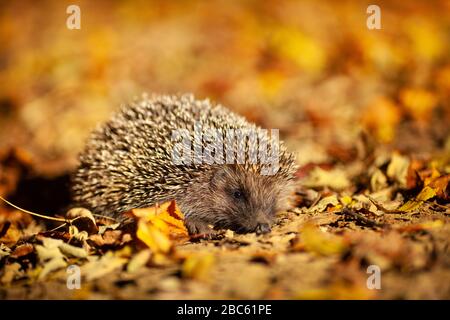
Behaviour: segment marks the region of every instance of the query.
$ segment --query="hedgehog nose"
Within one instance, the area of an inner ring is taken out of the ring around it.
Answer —
[[[258,223],[258,225],[256,227],[256,234],[260,235],[261,234],[265,234],[270,232],[271,230],[271,229],[268,223]]]

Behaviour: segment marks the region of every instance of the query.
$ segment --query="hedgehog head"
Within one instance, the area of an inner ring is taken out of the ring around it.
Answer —
[[[283,209],[292,190],[292,184],[290,179],[281,175],[270,176],[258,174],[253,170],[239,165],[222,165],[211,169],[208,180],[204,184],[194,183],[186,193],[186,197],[182,197],[180,203],[181,209],[186,211],[188,218],[199,218],[203,221],[207,221],[217,229],[230,229],[240,233],[255,232],[259,234],[266,233],[270,231],[277,212]],[[197,195],[201,198],[193,198],[192,195]],[[202,190],[194,190],[198,188]]]

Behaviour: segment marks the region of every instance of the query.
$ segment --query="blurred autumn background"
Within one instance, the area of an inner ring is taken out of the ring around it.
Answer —
[[[434,237],[448,242],[448,188],[450,137],[450,1],[375,1],[381,8],[381,30],[369,30],[366,26],[368,1],[225,1],[4,1],[0,2],[0,194],[29,209],[56,213],[68,202],[68,174],[77,164],[77,157],[90,131],[119,107],[142,93],[193,93],[200,98],[211,98],[266,128],[278,128],[290,149],[298,154],[299,175],[308,189],[299,193],[298,208],[315,206],[326,197],[336,197],[322,204],[324,217],[350,204],[355,194],[389,189],[389,201],[398,201],[395,210],[423,192],[420,201],[434,201],[438,216],[419,213],[413,229],[422,233],[439,232]],[[398,252],[411,252],[403,230],[387,236],[384,248],[375,250],[388,262],[387,270],[394,269],[391,291],[367,292],[354,285],[357,281],[340,269],[359,270],[371,259],[361,253],[377,246],[378,240],[349,238],[348,243],[365,243],[349,262],[342,257],[332,266],[347,278],[336,283],[325,276],[329,264],[313,266],[318,262],[302,258],[294,263],[310,268],[310,275],[304,277],[301,270],[294,271],[300,282],[277,275],[281,280],[248,289],[221,290],[217,297],[267,298],[317,297],[322,298],[449,298],[449,249],[438,250],[428,242],[411,257]],[[277,242],[285,243],[283,250],[308,251],[308,245],[299,245],[292,237],[285,241],[273,240],[275,250],[257,246],[255,264],[271,270],[248,272],[259,276],[276,269]],[[149,294],[153,297],[178,297],[184,283],[175,275]],[[81,7],[81,30],[66,29],[66,7],[75,3]],[[211,288],[193,286],[184,297],[210,297]],[[23,265],[2,283],[10,286],[14,279],[31,277]],[[346,226],[327,220],[332,233],[341,234]],[[8,221],[13,209],[1,204],[2,221]],[[410,274],[415,270],[429,272],[422,283]],[[374,221],[353,215],[356,225]],[[3,241],[13,253],[17,245],[15,240]],[[396,254],[385,247],[398,242]],[[271,275],[254,278],[255,283],[261,283]],[[380,232],[352,226],[378,236]],[[411,291],[411,282],[424,288]],[[16,262],[3,259],[1,267]],[[279,273],[292,274],[288,266]],[[342,260],[351,265],[346,269],[341,264]]]

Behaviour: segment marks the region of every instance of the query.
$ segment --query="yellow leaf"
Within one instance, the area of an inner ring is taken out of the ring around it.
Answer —
[[[149,260],[151,256],[151,251],[147,249],[148,250],[143,250],[134,255],[130,260],[127,266],[127,272],[132,273],[133,273],[146,265]]]
[[[399,210],[407,212],[412,211],[417,209],[422,205],[424,201],[428,200],[436,196],[436,190],[428,186],[425,186],[416,198],[410,200],[400,207]]]
[[[353,200],[351,199],[353,198],[347,195],[345,196],[344,196],[340,198],[340,202],[344,205],[349,205],[351,204]]]
[[[421,191],[417,197],[417,200],[421,201],[425,201],[434,197],[435,195],[436,197],[436,192],[433,188],[426,186],[428,187],[424,187],[422,191]]]
[[[343,239],[341,238],[325,232],[323,232],[316,226],[311,223],[306,223],[302,228],[300,236],[305,250],[321,255],[328,255],[337,254],[342,252],[346,249],[346,245]]]
[[[440,173],[436,168],[433,167],[432,169],[431,176],[425,178],[424,181],[424,186],[428,186],[429,185],[442,175]]]
[[[173,260],[165,254],[161,253],[156,253],[152,255],[151,260],[151,265],[156,266],[167,266],[171,264],[173,264]]]
[[[402,231],[411,232],[415,232],[419,231],[426,230],[438,229],[444,226],[444,224],[445,224],[443,220],[436,220],[432,221],[427,221],[422,223],[409,225],[398,228],[398,230]]]
[[[204,280],[208,279],[208,275],[210,272],[211,268],[214,263],[214,256],[210,254],[195,254],[187,257],[183,264],[182,268],[182,272],[183,276],[189,278],[199,280]]]
[[[422,89],[404,89],[400,94],[400,98],[406,110],[417,120],[425,121],[428,120],[432,113],[433,108],[437,105],[437,97],[430,92]]]
[[[432,229],[436,229],[441,228],[444,224],[443,220],[435,220],[433,221],[428,221],[420,224],[420,225],[422,228],[427,230]]]
[[[362,285],[348,284],[340,281],[330,285],[325,288],[318,289],[301,292],[296,296],[297,299],[306,300],[365,300],[374,298],[374,293],[366,287]]]
[[[161,252],[166,253],[170,251],[171,246],[171,242],[167,235],[159,229],[159,228],[152,224],[148,224],[143,221],[139,221],[138,225],[137,236],[140,240],[146,244],[153,252]]]
[[[320,72],[326,66],[326,53],[321,44],[313,38],[294,28],[277,27],[271,30],[271,41],[273,46],[283,58],[289,59],[301,68],[312,73]]]
[[[285,79],[283,75],[279,72],[272,70],[268,70],[270,71],[265,71],[261,73],[259,79],[264,93],[270,98],[276,96],[276,95],[280,90],[283,84]]]
[[[401,113],[399,107],[391,100],[385,97],[379,97],[367,106],[366,110],[364,111],[362,119],[362,123],[370,130],[374,133],[379,140],[386,143],[392,141],[395,135],[396,131],[396,125],[400,122],[401,118]]]
[[[303,185],[307,187],[313,188],[318,187],[329,187],[334,190],[342,190],[350,186],[350,182],[345,172],[341,170],[337,169],[327,170],[322,169],[319,167],[315,167],[310,173],[308,177],[303,180]]]
[[[137,237],[151,249],[155,253],[168,253],[172,247],[172,242],[181,242],[186,241],[189,237],[188,232],[184,224],[184,216],[176,205],[175,201],[170,201],[154,207],[132,210],[131,214],[139,218],[138,224]]]
[[[433,61],[445,53],[445,32],[444,34],[430,21],[423,19],[418,19],[415,17],[408,20],[405,24],[405,31],[407,32],[412,43],[413,54],[419,58],[428,61]]]

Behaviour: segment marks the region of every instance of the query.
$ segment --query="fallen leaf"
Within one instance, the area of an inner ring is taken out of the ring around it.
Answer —
[[[95,234],[99,231],[95,220],[93,215],[88,209],[82,208],[71,208],[67,213],[67,218],[72,220],[72,224],[76,226],[79,230],[88,232],[88,234]]]
[[[186,258],[182,266],[182,275],[187,278],[203,281],[207,280],[210,272],[215,260],[214,256],[211,254],[192,254]]]
[[[320,200],[317,204],[312,207],[308,209],[308,211],[313,213],[316,212],[323,212],[330,206],[335,206],[339,204],[339,201],[336,195],[330,195]]]
[[[11,257],[16,259],[27,255],[34,251],[34,248],[32,244],[27,243],[25,244],[20,245],[11,253]]]
[[[138,225],[137,236],[140,240],[144,243],[155,253],[161,252],[164,253],[168,253],[172,246],[172,244],[168,236],[157,227],[152,224],[147,223],[143,221],[139,221]]]
[[[257,252],[251,256],[250,262],[251,261],[252,262],[258,263],[262,263],[267,265],[271,265],[275,263],[277,259],[277,254],[276,254],[272,252],[267,252],[261,251],[263,252]]]
[[[315,38],[308,35],[295,28],[285,27],[277,27],[272,29],[270,39],[273,46],[283,58],[291,60],[293,62],[301,68],[313,73],[321,71],[324,67],[326,63],[326,52],[320,43]],[[302,51],[301,55],[297,54]]]
[[[47,238],[43,238],[43,245],[35,245],[36,250],[40,261],[44,263],[45,262],[52,259],[63,257],[63,253],[59,250],[59,246],[64,242],[61,240],[59,240]]]
[[[421,223],[408,225],[406,226],[402,226],[396,229],[402,232],[414,232],[426,230],[431,230],[440,228],[444,226],[444,221],[440,220],[436,220],[432,221],[429,221]]]
[[[111,247],[121,247],[126,243],[132,241],[132,239],[129,233],[125,233],[121,230],[112,230],[108,229],[102,234],[96,234],[88,236],[89,243],[98,247],[108,246]]]
[[[6,228],[6,232],[5,233],[0,239],[1,242],[7,244],[15,244],[20,239],[22,235],[22,231],[15,225],[17,224],[11,224]]]
[[[126,263],[127,259],[118,257],[111,251],[109,251],[101,257],[97,256],[91,257],[89,262],[82,266],[81,270],[87,281],[91,281],[102,277],[109,273],[113,272],[113,271],[122,267]]]
[[[38,279],[43,279],[50,273],[54,271],[58,270],[67,266],[67,264],[62,257],[56,257],[49,260],[49,261],[45,263],[43,268],[39,275]]]
[[[99,230],[98,234],[102,235],[104,233],[108,230],[110,229],[112,230],[116,230],[120,225],[120,223],[114,223],[116,224],[105,225],[99,226]]]
[[[407,202],[398,209],[401,211],[408,212],[419,209],[425,201],[430,199],[436,196],[436,191],[432,188],[428,186],[425,186],[419,194],[415,199],[412,199]]]
[[[80,258],[86,258],[88,255],[87,251],[84,248],[73,246],[63,242],[64,243],[60,244],[58,248],[60,249],[62,253],[64,253],[67,257],[67,255]]]
[[[343,281],[339,281],[328,286],[324,288],[314,289],[316,290],[310,290],[298,293],[295,297],[296,299],[305,300],[366,300],[374,298],[374,292],[368,289],[366,286],[358,284],[349,284]]]
[[[20,277],[24,275],[23,271],[19,270],[21,269],[21,265],[20,264],[15,262],[16,263],[8,264],[4,267],[3,275],[0,280],[0,283],[4,285],[9,285],[15,278]]]
[[[160,253],[161,252],[157,252],[153,254],[152,254],[150,263],[148,264],[151,266],[158,267],[162,267],[172,265],[174,262],[174,260],[166,254]]]
[[[394,153],[391,158],[391,160],[387,168],[387,176],[392,179],[399,183],[401,187],[407,187],[407,180],[408,170],[410,162],[408,158],[397,153]]]
[[[9,256],[11,253],[11,249],[2,243],[0,243],[0,260],[4,257]]]
[[[438,100],[436,96],[432,93],[426,90],[422,89],[416,89],[408,88],[400,91],[400,99],[404,107],[407,111],[415,119],[422,122],[427,122],[432,114],[433,108],[435,108],[437,104]]]
[[[307,221],[300,230],[299,239],[294,239],[293,250],[297,250],[302,251],[304,250],[315,253],[319,255],[327,255],[338,254],[344,251],[347,247],[343,239],[339,237],[326,232],[321,231],[318,227],[311,223]]]
[[[174,201],[170,201],[154,207],[140,209],[136,209],[132,210],[132,214],[147,222],[150,222],[156,225],[173,240],[180,238],[186,240],[189,238],[187,229],[184,224],[184,216]]]
[[[120,230],[107,230],[103,235],[103,240],[105,245],[121,244],[122,235],[122,231]]]
[[[324,170],[319,167],[315,167],[310,173],[308,177],[302,182],[305,187],[313,188],[322,187],[328,187],[332,189],[337,191],[342,190],[350,186],[350,182],[347,177],[344,171],[337,169],[328,170]]]
[[[132,273],[136,272],[138,270],[146,265],[150,258],[152,253],[151,251],[147,249],[148,250],[143,250],[134,255],[130,260],[127,266],[127,272]]]
[[[431,251],[426,249],[423,243],[409,241],[396,230],[392,230],[382,234],[371,233],[373,234],[365,234],[361,232],[355,232],[346,234],[347,241],[351,243],[350,256],[359,261],[363,261],[369,265],[378,265],[382,271],[394,268],[400,268],[405,271],[410,270],[423,270],[434,259]]]
[[[432,188],[435,190],[436,196],[443,200],[450,200],[450,187],[449,189],[450,181],[450,174],[445,175],[441,176],[435,178],[428,182],[428,186]]]
[[[370,179],[370,183],[371,189],[373,192],[376,192],[383,189],[387,187],[387,179],[386,177],[381,170],[377,169],[376,169],[374,173],[372,175]]]
[[[151,249],[155,253],[167,253],[171,250],[173,243],[180,243],[188,240],[189,238],[188,232],[184,224],[184,216],[183,215],[176,205],[175,201],[171,201],[154,207],[141,209],[135,209],[130,212],[135,216],[139,218],[138,222],[137,237]]]
[[[394,139],[397,125],[401,119],[401,112],[399,106],[390,99],[385,97],[379,97],[369,104],[363,114],[362,121],[366,128],[373,132],[378,139],[379,140],[386,143],[390,142]]]
[[[55,271],[66,266],[66,262],[64,261],[64,257],[62,253],[59,248],[63,241],[49,238],[42,238],[43,245],[36,245],[35,248],[39,258],[40,264],[44,266],[39,274],[38,279],[42,279],[46,277],[50,272]]]

